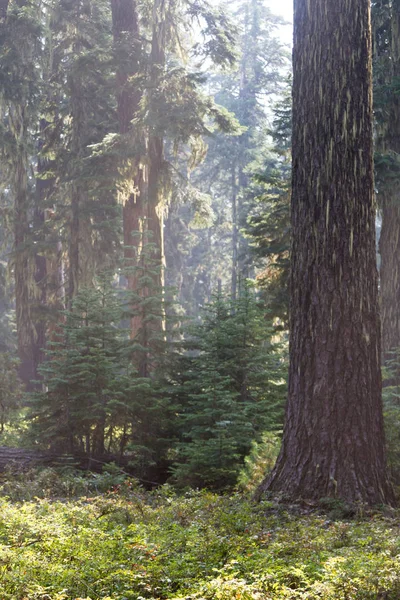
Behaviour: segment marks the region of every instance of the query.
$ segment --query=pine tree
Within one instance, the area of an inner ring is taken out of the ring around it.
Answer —
[[[118,376],[125,366],[120,353],[123,345],[122,334],[118,327],[123,312],[115,292],[104,279],[97,287],[84,288],[77,294],[70,310],[66,312],[59,340],[51,345],[47,353],[48,360],[41,367],[45,390],[34,395],[32,401],[32,434],[38,437],[42,446],[49,446],[56,451],[66,451],[71,453],[84,452],[89,455],[100,456],[105,453],[106,439],[111,433],[115,410],[121,395],[126,404],[126,394],[121,385],[126,383],[126,377]]]
[[[174,472],[176,478],[180,484],[221,488],[234,485],[245,457],[249,454],[252,442],[260,440],[264,432],[280,428],[283,420],[284,368],[278,349],[271,341],[273,333],[270,323],[265,319],[264,308],[258,304],[250,288],[245,288],[237,301],[229,302],[219,296],[203,311],[203,322],[193,327],[186,345],[187,353],[180,358],[175,366],[175,383],[173,404],[178,406],[181,435]]]
[[[249,241],[257,270],[257,285],[264,291],[266,303],[273,316],[279,318],[282,326],[287,328],[288,318],[289,290],[290,212],[291,176],[291,85],[282,98],[274,108],[274,120],[271,134],[274,144],[270,151],[265,156],[261,171],[258,163],[246,192],[248,208],[248,216],[245,231]]]
[[[180,299],[189,313],[193,312],[195,306],[203,305],[210,300],[211,290],[217,286],[218,279],[222,280],[223,289],[229,289],[235,295],[242,279],[253,270],[250,266],[252,259],[243,231],[248,213],[247,189],[253,172],[261,168],[262,156],[266,153],[267,123],[267,108],[270,103],[270,96],[278,92],[284,80],[283,72],[287,59],[286,52],[275,35],[275,30],[280,21],[259,1],[245,0],[240,2],[234,14],[239,31],[238,42],[238,59],[234,67],[223,72],[214,70],[209,79],[215,102],[234,114],[242,127],[237,129],[234,136],[217,133],[207,140],[208,148],[204,163],[190,174],[192,186],[201,190],[190,207],[184,206],[173,216],[175,234],[180,254],[175,260],[190,268],[190,275],[181,284]],[[176,278],[179,283],[179,272],[177,268]],[[172,259],[166,265],[173,267]]]
[[[32,291],[35,287],[31,232],[30,227],[30,211],[32,207],[32,190],[29,174],[31,150],[33,142],[33,131],[31,121],[36,115],[40,85],[37,65],[41,52],[41,21],[42,9],[29,0],[18,0],[8,3],[4,3],[0,25],[1,48],[0,71],[2,123],[1,147],[6,174],[4,183],[12,197],[13,205],[13,270],[15,282],[16,320],[17,325],[18,349],[20,360],[20,375],[27,386],[34,375],[34,363],[33,350],[36,333],[31,310]]]
[[[311,5],[305,0],[296,0],[294,18],[293,151],[291,293],[289,393],[282,449],[274,470],[261,487],[261,491],[283,492],[292,498],[316,499],[329,496],[372,504],[393,501],[393,495],[387,480],[382,410],[380,361],[380,336],[375,246],[375,215],[373,194],[371,43],[369,0],[340,0],[335,3],[324,0],[315,0]],[[346,14],[346,27],[342,26]]]
[[[400,105],[397,91],[400,74],[400,2],[373,2],[374,53],[374,68],[377,151],[376,164],[377,168],[378,198],[382,221],[379,249],[381,261],[380,270],[380,278],[383,358],[389,360],[393,351],[400,346],[400,313],[398,309],[398,302],[400,295],[399,279],[400,255],[399,237],[400,227],[400,202],[398,196],[399,181],[400,121],[398,116]]]

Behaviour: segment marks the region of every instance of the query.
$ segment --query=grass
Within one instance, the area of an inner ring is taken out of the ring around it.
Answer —
[[[351,520],[335,519],[325,513],[300,514],[266,501],[256,504],[242,496],[219,496],[206,492],[193,492],[178,497],[169,486],[152,493],[143,492],[132,481],[126,480],[111,491],[77,499],[50,500],[43,497],[20,502],[3,497],[0,501],[0,599],[23,600],[106,599],[110,600],[173,599],[260,600],[277,599],[332,600],[371,599],[400,600],[400,517],[394,513],[389,518],[378,512],[360,515]]]

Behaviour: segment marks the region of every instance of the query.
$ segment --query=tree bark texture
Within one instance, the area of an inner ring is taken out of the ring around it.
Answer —
[[[294,0],[295,12],[293,107],[293,176],[289,393],[282,449],[273,472],[261,486],[261,490],[279,491],[292,498],[317,499],[323,497],[337,497],[351,502],[392,503],[394,499],[386,474],[381,392],[380,353],[381,349],[375,245],[375,210],[373,192],[371,44],[370,0]]]

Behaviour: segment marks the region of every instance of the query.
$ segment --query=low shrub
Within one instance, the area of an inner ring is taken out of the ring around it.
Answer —
[[[0,599],[5,600],[144,600],[166,599],[253,600],[376,600],[380,598],[396,600],[400,597],[400,540],[398,534],[399,516],[389,518],[370,513],[352,520],[329,520],[326,514],[297,515],[267,501],[255,504],[239,495],[222,497],[205,491],[177,496],[169,486],[150,493],[144,492],[128,479],[104,494],[83,497],[74,501],[51,501],[43,499],[21,503],[0,499]]]

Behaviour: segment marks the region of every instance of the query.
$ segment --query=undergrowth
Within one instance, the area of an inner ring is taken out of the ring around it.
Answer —
[[[12,485],[7,486],[12,498],[0,497],[0,599],[5,600],[67,600],[71,599],[136,600],[150,599],[261,600],[277,599],[330,600],[375,599],[398,600],[400,596],[400,540],[398,534],[400,519],[395,513],[386,518],[381,512],[357,514],[350,521],[326,512],[305,514],[267,501],[256,504],[242,495],[220,496],[207,492],[192,492],[179,496],[168,485],[154,492],[144,492],[133,480],[121,479],[108,492],[74,498],[50,499],[36,497],[22,502],[13,500]],[[42,477],[43,490],[49,491],[53,483],[48,470]]]

